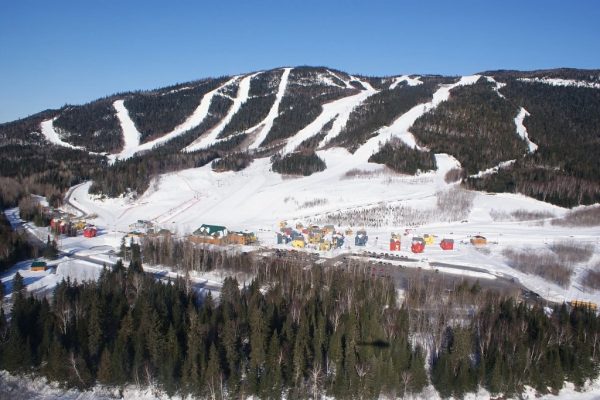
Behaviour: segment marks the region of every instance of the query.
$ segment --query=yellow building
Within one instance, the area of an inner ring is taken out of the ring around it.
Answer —
[[[291,242],[292,247],[299,248],[303,248],[305,247],[305,243],[304,240],[298,239],[296,239]]]

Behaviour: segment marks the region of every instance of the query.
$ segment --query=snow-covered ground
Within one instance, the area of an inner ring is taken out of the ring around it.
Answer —
[[[116,241],[128,229],[128,225],[140,219],[148,219],[178,234],[191,233],[203,223],[225,225],[231,230],[250,230],[256,232],[262,244],[269,247],[276,247],[276,231],[280,220],[308,222],[338,211],[363,209],[384,204],[392,204],[430,211],[436,207],[436,193],[451,186],[444,181],[445,172],[459,164],[453,157],[441,154],[436,155],[438,170],[414,176],[405,176],[392,173],[382,166],[368,163],[338,147],[317,152],[327,162],[327,170],[307,177],[296,178],[284,177],[271,171],[268,159],[258,159],[242,172],[213,172],[209,164],[203,167],[162,175],[154,187],[138,198],[99,199],[88,194],[89,182],[73,190],[72,202],[78,207],[98,215],[94,223],[106,229],[108,237],[114,236]],[[412,255],[409,250],[411,236],[426,233],[456,239],[456,250],[448,252],[430,245],[421,256],[427,262],[442,262],[488,269],[492,275],[513,277],[532,290],[549,299],[559,301],[578,299],[600,303],[600,291],[585,291],[580,282],[586,266],[576,266],[571,287],[563,288],[547,282],[536,276],[524,274],[510,267],[502,254],[503,249],[529,247],[543,251],[556,241],[573,239],[594,245],[595,261],[600,253],[600,229],[596,227],[575,228],[552,225],[546,220],[524,222],[514,221],[494,221],[491,215],[495,210],[509,213],[519,210],[534,212],[548,212],[557,217],[563,216],[567,210],[520,195],[476,193],[471,213],[466,220],[449,223],[429,223],[420,227],[403,240],[400,254]],[[406,226],[385,226],[380,228],[368,228],[370,240],[366,248],[354,248],[352,241],[343,251],[370,250],[380,252],[387,251],[390,232],[403,232]],[[476,251],[468,242],[470,237],[477,234],[485,235],[490,242],[487,252]],[[350,170],[366,171],[366,176],[345,175]],[[101,234],[98,238],[85,240],[102,240]],[[352,226],[356,230],[362,226]]]
[[[545,77],[543,78],[521,78],[518,80],[525,82],[541,83],[548,84],[554,86],[560,86],[583,87],[587,88],[600,89],[600,83],[567,79],[555,78],[549,78]]]
[[[41,132],[44,136],[48,142],[61,146],[76,149],[84,149],[81,147],[75,146],[62,140],[62,139],[58,133],[54,128],[53,123],[56,118],[46,120],[42,122],[40,128],[41,128]]]
[[[129,113],[124,104],[124,100],[116,100],[113,104],[113,106],[117,112],[117,117],[120,123],[122,129],[124,144],[121,153],[110,155],[109,160],[114,163],[117,159],[126,159],[132,157],[138,150],[140,143],[140,133],[137,129],[134,122],[130,119]]]
[[[538,146],[530,140],[526,127],[524,125],[524,118],[530,115],[525,108],[521,107],[519,112],[514,121],[517,129],[517,134],[526,141],[528,146],[528,150],[531,154],[537,150]]]

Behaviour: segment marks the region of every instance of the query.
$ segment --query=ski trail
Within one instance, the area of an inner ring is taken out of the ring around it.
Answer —
[[[522,139],[526,141],[528,148],[529,153],[534,153],[538,149],[538,145],[530,141],[526,127],[524,125],[524,121],[525,117],[530,115],[525,108],[521,107],[521,108],[518,114],[514,119],[516,127],[517,133]]]
[[[346,80],[340,77],[339,75],[328,69],[327,68],[327,73],[343,82],[345,86],[345,88],[350,89],[354,89],[356,88],[352,86],[349,80]],[[351,80],[355,78],[353,77],[351,77]]]
[[[207,116],[213,97],[222,89],[234,83],[240,76],[235,76],[215,89],[205,94],[202,99],[199,105],[187,119],[179,125],[175,127],[172,131],[154,140],[144,143],[139,146],[137,151],[149,150],[156,146],[160,145],[196,127],[202,123]]]
[[[40,125],[41,129],[41,132],[44,136],[48,142],[64,147],[80,150],[85,150],[85,148],[80,146],[75,146],[62,140],[60,136],[54,128],[53,124],[57,117],[51,119],[43,121]]]
[[[119,120],[123,133],[124,146],[121,152],[117,154],[113,154],[109,155],[109,160],[111,164],[118,160],[123,160],[131,157],[138,151],[140,140],[140,133],[135,126],[129,115],[128,111],[124,105],[124,99],[114,101],[113,106],[117,112],[117,117]]]
[[[509,161],[504,161],[495,166],[482,171],[480,171],[476,174],[472,175],[470,175],[470,178],[481,178],[481,177],[497,173],[500,169],[508,168],[516,162],[516,160],[507,160]]]
[[[394,79],[392,83],[389,87],[390,91],[396,88],[400,83],[405,82],[406,82],[408,86],[415,86],[423,84],[423,83],[419,78],[421,77],[411,78],[410,76],[406,75],[401,75],[403,76],[392,78]]]
[[[418,146],[413,134],[409,130],[417,119],[426,113],[434,109],[442,102],[448,100],[451,90],[459,86],[474,84],[480,77],[480,75],[463,76],[457,83],[443,85],[434,93],[430,102],[416,105],[398,118],[389,126],[379,130],[377,135],[371,138],[354,153],[354,157],[357,162],[367,162],[371,155],[379,150],[379,146],[390,140],[393,137],[397,137],[410,147],[421,150],[425,150]]]
[[[320,132],[325,124],[335,118],[333,125],[331,129],[321,143],[327,143],[339,134],[346,124],[352,111],[369,97],[378,92],[369,83],[353,78],[360,82],[366,89],[357,94],[339,99],[323,105],[321,114],[308,125],[289,139],[284,149],[284,154],[291,153],[305,140],[315,135]]]
[[[208,134],[197,139],[185,148],[182,150],[185,152],[189,152],[201,149],[215,143],[218,136],[223,130],[240,108],[247,100],[249,96],[250,82],[252,78],[261,72],[257,72],[243,78],[240,83],[234,103],[231,107],[227,114],[219,123],[216,127],[211,130]]]
[[[498,91],[505,86],[506,86],[506,83],[498,82],[492,77],[491,76],[487,76],[485,77],[487,81],[494,84],[495,85],[494,90],[498,95],[501,98],[505,99],[505,96]]]
[[[285,68],[281,78],[275,100],[265,119],[255,126],[245,131],[247,132],[251,132],[257,129],[262,125],[261,129],[254,140],[249,147],[249,149],[257,149],[265,139],[273,126],[274,120],[279,114],[279,106],[284,95],[292,68]]]

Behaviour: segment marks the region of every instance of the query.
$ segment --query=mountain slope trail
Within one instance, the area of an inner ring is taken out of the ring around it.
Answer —
[[[124,145],[120,153],[116,154],[110,154],[109,159],[110,163],[113,163],[117,160],[123,160],[132,157],[138,150],[140,143],[140,139],[141,135],[130,116],[128,111],[124,105],[124,100],[116,100],[113,104],[113,106],[117,112],[117,117],[119,120],[123,133]]]
[[[215,89],[205,94],[202,98],[201,102],[191,115],[186,120],[176,127],[170,132],[154,140],[144,143],[139,146],[137,151],[149,150],[156,146],[160,145],[200,125],[208,115],[210,106],[214,96],[221,90],[236,82],[240,76],[235,76]]]
[[[247,133],[252,132],[262,127],[253,142],[249,147],[249,149],[257,149],[267,136],[273,125],[274,120],[279,114],[279,107],[286,90],[290,73],[293,68],[285,68],[281,78],[275,100],[265,119],[255,126],[246,130]]]
[[[443,85],[434,93],[430,102],[416,105],[404,114],[395,120],[390,126],[380,129],[378,134],[370,139],[364,144],[354,153],[354,157],[357,162],[367,162],[371,155],[379,150],[379,146],[390,140],[393,137],[397,137],[410,147],[423,150],[417,143],[413,134],[409,130],[417,119],[426,113],[433,110],[441,103],[449,99],[450,91],[456,87],[466,85],[474,84],[480,77],[480,75],[463,76],[457,83]]]
[[[363,85],[366,89],[357,94],[339,99],[323,105],[321,114],[308,125],[289,139],[284,149],[284,154],[291,153],[305,140],[319,133],[325,124],[335,118],[333,125],[331,129],[322,141],[325,145],[332,139],[337,136],[346,125],[352,111],[369,97],[378,92],[368,82],[353,78]]]
[[[85,150],[85,147],[75,146],[62,140],[60,136],[54,128],[53,124],[57,117],[55,118],[43,121],[40,125],[42,134],[46,139],[50,143],[57,145],[74,149]]]
[[[530,115],[525,108],[521,107],[521,108],[518,114],[514,119],[516,127],[517,133],[520,137],[526,141],[528,148],[529,153],[534,153],[538,149],[538,145],[532,142],[529,138],[527,130],[524,124],[524,118]]]
[[[250,87],[250,82],[252,78],[261,73],[260,71],[246,76],[241,81],[237,93],[232,105],[227,114],[208,134],[202,136],[183,149],[184,152],[190,152],[205,148],[215,143],[219,135],[239,110],[244,103],[248,100]]]

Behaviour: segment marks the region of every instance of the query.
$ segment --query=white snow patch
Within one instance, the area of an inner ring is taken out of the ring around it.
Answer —
[[[182,150],[185,152],[189,152],[201,149],[209,146],[215,143],[218,136],[223,130],[242,106],[248,99],[250,87],[250,80],[261,72],[257,72],[244,77],[241,81],[234,101],[226,116],[207,134],[197,139],[185,148]]]
[[[62,139],[58,133],[54,128],[53,124],[57,117],[41,122],[41,132],[44,136],[48,142],[61,146],[81,150],[85,150],[85,148],[79,146],[75,146],[62,140]]]
[[[489,76],[484,77],[490,82],[494,84],[494,89],[498,95],[500,97],[504,99],[506,97],[498,91],[500,89],[506,86],[506,83],[496,81],[493,77]]]
[[[500,169],[504,169],[509,167],[513,165],[516,161],[517,160],[507,160],[509,161],[504,161],[495,166],[482,171],[480,171],[476,174],[472,175],[469,176],[472,178],[479,178],[497,173]]]
[[[400,83],[405,82],[406,82],[408,86],[415,86],[423,84],[423,82],[419,79],[420,77],[411,78],[409,75],[401,75],[403,76],[395,77],[394,76],[393,81],[389,87],[392,90],[396,88]]]
[[[246,132],[252,132],[262,125],[262,127],[253,142],[249,147],[251,149],[257,149],[267,136],[273,125],[274,120],[279,114],[279,106],[284,95],[292,68],[285,68],[281,78],[275,100],[268,114],[263,121],[261,121],[258,125],[247,130]]]
[[[569,79],[553,78],[545,78],[519,78],[518,80],[525,82],[536,83],[541,83],[548,84],[553,86],[574,87],[582,87],[589,88],[600,89],[600,83],[591,82],[585,81],[581,81]]]
[[[119,120],[123,133],[124,146],[121,152],[117,154],[111,154],[108,160],[112,163],[119,159],[123,160],[131,157],[138,151],[141,136],[130,116],[128,111],[124,105],[124,99],[114,101],[113,106],[117,112],[117,117]]]
[[[528,148],[529,153],[533,153],[538,149],[538,145],[530,141],[526,127],[524,125],[524,121],[525,117],[530,115],[525,108],[521,107],[519,113],[514,119],[516,127],[517,133],[520,137],[526,141]]]

